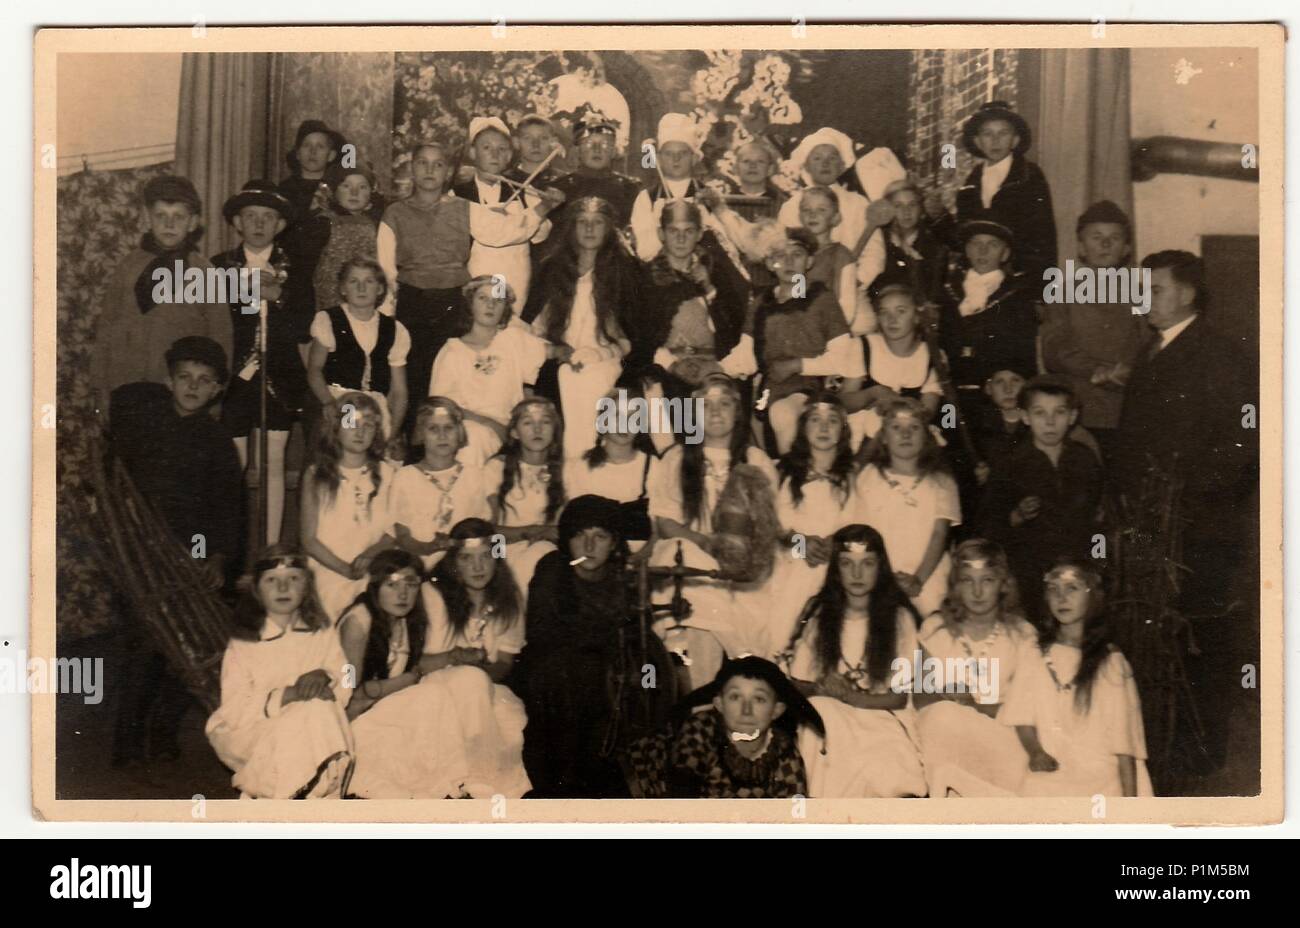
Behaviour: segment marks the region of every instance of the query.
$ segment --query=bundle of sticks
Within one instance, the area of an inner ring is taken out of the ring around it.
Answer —
[[[1109,611],[1113,641],[1121,649],[1133,668],[1141,700],[1149,769],[1158,796],[1179,792],[1198,751],[1204,753],[1205,734],[1191,692],[1183,657],[1195,648],[1189,623],[1177,606],[1186,568],[1183,561],[1182,479],[1175,473],[1151,467],[1138,490],[1119,508],[1112,563],[1114,567],[1113,597]]]
[[[211,712],[219,705],[221,662],[228,639],[232,613],[219,594],[220,581],[203,570],[204,561],[190,557],[190,552],[175,539],[154,507],[140,495],[121,461],[104,455],[102,439],[92,441],[92,494],[84,501],[92,527],[104,541],[105,567],[138,620],[151,630],[156,644],[174,670],[197,699]]]

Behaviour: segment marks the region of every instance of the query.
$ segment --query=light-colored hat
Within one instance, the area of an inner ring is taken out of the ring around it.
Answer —
[[[656,141],[658,146],[662,147],[670,142],[680,142],[686,144],[696,153],[699,149],[699,134],[695,123],[688,115],[679,113],[667,113],[660,120],[658,124]]]
[[[854,167],[855,173],[863,189],[870,200],[875,201],[885,195],[887,190],[892,183],[906,179],[906,171],[891,149],[884,147],[876,147],[858,159]]]
[[[854,163],[854,148],[852,140],[843,132],[829,127],[824,127],[805,137],[792,152],[790,160],[799,168],[806,182],[810,182],[810,177],[804,169],[804,165],[813,150],[822,145],[830,145],[837,150],[846,168]]]
[[[510,131],[503,120],[496,116],[476,116],[471,119],[468,128],[468,143],[472,145],[479,134],[486,129],[495,129],[508,138],[512,137]]]

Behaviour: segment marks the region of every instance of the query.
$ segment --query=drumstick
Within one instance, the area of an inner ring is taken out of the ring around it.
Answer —
[[[532,172],[503,205],[508,205],[526,188],[528,188],[531,183],[562,150],[561,146],[556,145],[540,165]]]

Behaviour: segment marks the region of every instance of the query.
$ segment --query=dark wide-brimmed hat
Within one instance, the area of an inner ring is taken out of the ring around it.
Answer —
[[[316,119],[308,119],[300,123],[297,129],[292,147],[286,152],[286,159],[290,167],[296,172],[299,167],[297,151],[307,136],[314,133],[320,133],[325,135],[330,139],[333,150],[337,153],[341,153],[346,140],[342,133],[329,127],[324,121]]]
[[[824,738],[825,726],[820,714],[775,663],[755,655],[749,655],[726,660],[711,683],[697,689],[686,697],[683,705],[686,710],[711,703],[714,698],[720,696],[728,682],[737,677],[760,680],[772,687],[778,701],[785,704],[786,710],[778,722],[785,721],[787,725],[806,724]]]
[[[1012,150],[1016,154],[1023,154],[1030,146],[1032,138],[1031,131],[1025,119],[1011,108],[1010,104],[1004,101],[991,101],[982,105],[965,123],[962,130],[962,142],[967,151],[977,157],[985,157],[976,141],[976,136],[983,125],[990,120],[1002,120],[1011,124],[1015,129],[1019,137],[1019,144]]]
[[[1007,226],[990,219],[977,219],[964,222],[959,228],[959,239],[963,248],[974,235],[986,234],[997,237],[1006,243],[1009,248],[1014,246],[1014,234]]]
[[[587,494],[571,500],[562,511],[558,523],[558,532],[561,550],[567,552],[569,542],[580,532],[589,528],[602,528],[620,538],[623,538],[623,519],[621,505],[612,499],[592,494]]]
[[[249,206],[259,206],[275,209],[286,222],[292,220],[293,207],[289,200],[280,193],[273,182],[263,179],[253,179],[244,184],[240,192],[229,198],[223,206],[223,214],[227,222],[232,222],[234,217],[243,209]]]

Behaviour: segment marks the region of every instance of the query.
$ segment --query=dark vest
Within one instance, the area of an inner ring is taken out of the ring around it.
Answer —
[[[351,389],[361,389],[366,367],[366,356],[353,334],[349,318],[340,306],[326,310],[332,327],[335,343],[335,351],[328,356],[323,371],[326,381]],[[392,317],[380,314],[378,337],[374,348],[370,355],[370,381],[367,389],[387,395],[391,381],[388,354],[395,340],[396,324]]]

